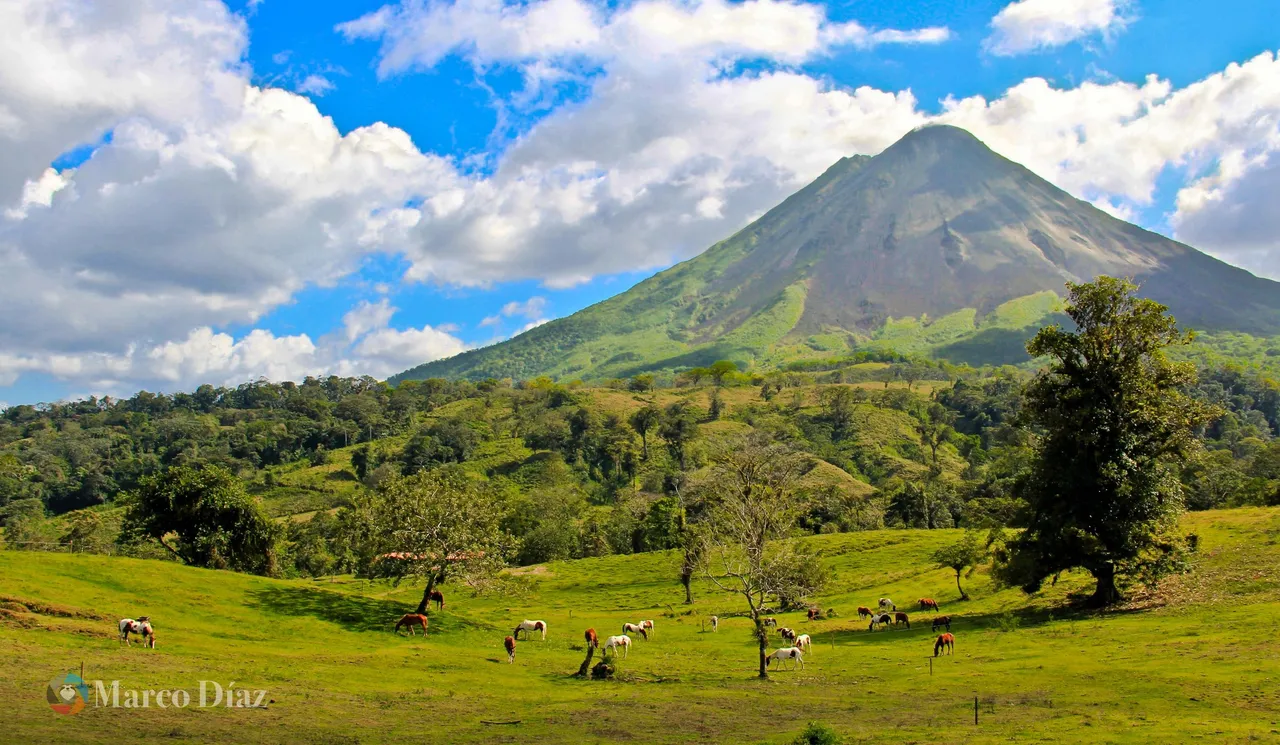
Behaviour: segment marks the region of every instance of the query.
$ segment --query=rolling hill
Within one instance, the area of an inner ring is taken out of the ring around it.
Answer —
[[[947,125],[913,131],[879,155],[844,158],[813,182],[732,237],[610,299],[497,344],[413,368],[391,379],[577,377],[590,380],[701,365],[728,358],[748,367],[878,346],[926,353],[968,363],[1014,363],[1027,360],[1020,344],[1056,312],[1065,281],[1086,281],[1102,274],[1135,278],[1146,295],[1166,304],[1183,324],[1202,330],[1266,336],[1280,334],[1280,285],[1217,260],[1186,245],[1112,217],[990,150],[970,133]]]

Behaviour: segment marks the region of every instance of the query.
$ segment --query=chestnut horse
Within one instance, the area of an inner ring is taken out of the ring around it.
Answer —
[[[865,620],[870,617],[873,613],[869,608],[865,607],[858,607],[857,611],[860,620]]]
[[[428,629],[428,616],[414,613],[405,615],[396,623],[395,630],[398,634],[402,626],[406,628],[410,631],[411,636],[415,635],[414,626],[420,626],[426,636]]]
[[[954,636],[950,633],[945,633],[938,636],[935,643],[934,656],[937,657],[944,648],[949,650],[952,655],[954,655],[954,645],[955,641]]]
[[[908,629],[910,629],[910,624],[908,614],[901,612],[895,612],[894,617],[894,625],[905,624]]]
[[[933,598],[922,598],[917,601],[921,610],[926,610],[930,609],[935,610],[939,610],[939,605]]]
[[[584,636],[585,641],[589,649],[597,649],[599,646],[599,641],[597,633],[594,628],[590,628],[585,631]]]
[[[433,589],[429,596],[429,601],[436,603],[437,610],[442,610],[444,603],[444,595],[438,590]]]
[[[951,628],[951,622],[952,620],[950,616],[940,616],[934,618],[932,622],[932,626],[931,630],[935,632],[940,628],[945,627],[948,632]]]
[[[504,640],[504,647],[508,654],[508,660],[509,664],[514,662],[516,643],[514,637],[507,635]]]

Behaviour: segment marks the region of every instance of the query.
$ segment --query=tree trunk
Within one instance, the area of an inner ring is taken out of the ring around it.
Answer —
[[[693,600],[691,590],[692,572],[684,571],[681,576],[681,582],[684,587],[686,595],[685,604],[692,604]]]
[[[1091,571],[1097,582],[1095,592],[1088,602],[1088,606],[1099,608],[1108,606],[1119,602],[1122,598],[1116,584],[1115,569],[1114,564],[1108,562]]]
[[[586,657],[584,661],[577,672],[577,677],[587,677],[588,675],[595,650],[594,646],[589,643],[587,645]]]
[[[423,596],[416,610],[417,614],[427,614],[431,594],[437,581],[438,575],[433,572],[429,577]]]
[[[649,453],[647,445],[647,432],[642,430],[641,433],[642,440],[643,458],[647,462],[649,459]]]
[[[957,587],[959,591],[960,595],[960,600],[965,601],[969,600],[969,596],[967,594],[963,589],[960,582],[961,573],[958,569],[956,572],[956,577]]]
[[[768,679],[767,651],[767,634],[761,620],[758,616],[755,621],[758,642],[759,664],[759,669],[758,678],[763,679]]]

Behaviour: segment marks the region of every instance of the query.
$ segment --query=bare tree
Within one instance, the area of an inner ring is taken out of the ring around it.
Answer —
[[[812,555],[799,551],[794,543],[784,540],[799,515],[796,486],[808,467],[808,459],[778,444],[768,444],[758,439],[747,439],[725,449],[714,457],[710,475],[699,484],[710,507],[704,533],[703,566],[705,577],[722,590],[736,594],[745,601],[758,641],[760,678],[767,678],[767,651],[768,637],[763,610],[768,595],[792,598],[808,596],[823,574],[807,570],[806,563],[814,561]]]

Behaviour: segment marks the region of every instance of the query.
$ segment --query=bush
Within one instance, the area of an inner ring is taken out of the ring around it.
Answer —
[[[816,722],[810,722],[802,733],[792,741],[793,745],[837,745],[841,744],[841,739],[833,729]]]

